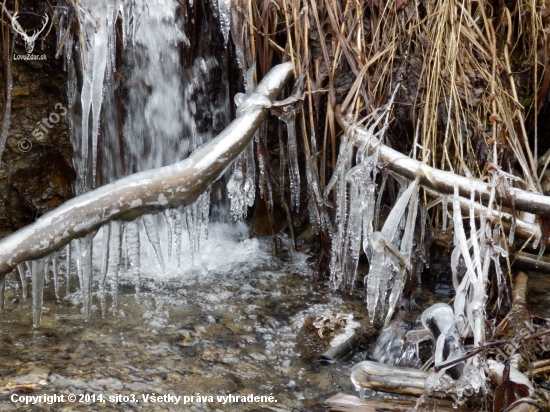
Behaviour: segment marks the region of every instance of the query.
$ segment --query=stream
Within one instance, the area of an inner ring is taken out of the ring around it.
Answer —
[[[306,318],[316,315],[339,313],[365,313],[362,298],[328,293],[326,285],[312,281],[305,254],[293,253],[291,262],[272,257],[273,240],[269,238],[249,239],[245,224],[210,224],[210,241],[202,243],[200,255],[177,276],[155,273],[154,267],[143,266],[141,293],[136,297],[130,270],[120,279],[117,308],[113,309],[109,292],[105,317],[101,315],[99,293],[94,293],[90,321],[85,322],[81,313],[81,297],[74,279],[69,295],[65,297],[64,265],[60,267],[59,288],[61,297],[57,303],[52,277],[46,285],[40,328],[32,328],[32,298],[23,299],[19,279],[12,275],[7,278],[5,307],[0,324],[1,353],[0,358],[0,410],[5,411],[94,411],[98,410],[197,411],[323,411],[323,401],[337,392],[355,393],[349,377],[351,368],[360,357],[328,365],[316,361],[316,350],[301,328]],[[28,405],[19,397],[57,395]],[[147,396],[181,396],[181,400],[161,397],[160,402],[144,402]],[[263,398],[264,402],[256,402],[250,394]],[[68,401],[68,395],[75,395],[75,402]]]

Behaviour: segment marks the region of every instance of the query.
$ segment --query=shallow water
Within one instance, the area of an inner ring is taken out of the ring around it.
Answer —
[[[312,286],[311,275],[305,268],[305,256],[295,255],[293,263],[284,263],[276,258],[266,259],[270,241],[254,240],[257,260],[250,258],[247,264],[237,259],[237,265],[226,264],[226,271],[219,265],[214,271],[201,268],[189,271],[190,275],[176,278],[148,279],[138,299],[134,293],[134,287],[127,281],[121,282],[116,315],[111,311],[102,319],[99,300],[95,295],[92,319],[85,324],[80,313],[78,291],[56,303],[52,283],[47,286],[41,327],[32,329],[31,299],[22,300],[19,285],[12,274],[7,280],[6,307],[0,323],[0,388],[0,410],[57,411],[133,410],[246,411],[307,411],[324,410],[321,402],[337,392],[355,393],[349,378],[350,369],[357,359],[332,365],[319,364],[309,346],[304,344],[300,328],[306,317],[330,311],[340,313],[362,313],[364,306],[360,299],[352,300],[328,293],[326,285]],[[10,401],[21,396],[54,395],[64,395],[62,403],[26,405]],[[273,396],[272,402],[234,402],[235,398],[216,398],[229,395]],[[145,403],[143,396],[148,394],[182,396],[178,402]],[[203,402],[182,398],[198,394],[209,397]],[[76,395],[76,402],[68,402],[68,394]]]

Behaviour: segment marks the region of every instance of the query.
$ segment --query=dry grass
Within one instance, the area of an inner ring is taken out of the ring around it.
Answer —
[[[486,178],[489,164],[495,164],[523,179],[528,190],[541,191],[537,166],[539,151],[537,116],[545,104],[550,78],[549,12],[543,0],[523,0],[509,1],[500,5],[496,2],[455,0],[446,2],[401,0],[347,0],[339,2],[323,0],[249,0],[242,8],[251,29],[248,33],[252,51],[261,71],[265,73],[275,60],[293,61],[296,74],[305,72],[307,94],[300,120],[306,158],[322,193],[334,169],[340,137],[333,113],[336,105],[360,119],[387,102],[397,83],[402,85],[397,98],[390,144],[434,167],[473,177]],[[415,142],[423,147],[417,154]]]

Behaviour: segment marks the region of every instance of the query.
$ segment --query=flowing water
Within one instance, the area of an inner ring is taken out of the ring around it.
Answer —
[[[31,302],[23,299],[19,281],[10,276],[7,283],[6,306],[0,322],[0,338],[3,342],[0,363],[0,410],[57,411],[133,410],[246,411],[308,411],[323,410],[322,401],[339,391],[353,393],[354,389],[348,377],[354,363],[350,360],[331,365],[318,363],[301,329],[306,317],[327,313],[361,313],[363,304],[360,299],[350,300],[326,293],[326,285],[313,286],[304,255],[295,254],[291,263],[272,257],[272,239],[248,239],[246,226],[213,224],[210,231],[216,239],[204,244],[194,266],[189,265],[181,276],[151,276],[158,269],[153,266],[144,269],[141,293],[137,299],[131,277],[120,279],[117,308],[108,297],[106,315],[102,318],[99,293],[93,294],[90,321],[85,322],[81,313],[82,296],[73,281],[69,295],[56,302],[53,278],[46,285],[41,327],[33,329],[31,323]],[[190,401],[185,405],[166,402],[145,403],[143,397],[148,394],[182,396],[213,396],[204,402]],[[28,407],[10,400],[13,396],[64,395],[64,401],[48,405],[44,401]],[[218,396],[249,396],[273,396],[273,402],[239,402]],[[70,394],[91,402],[71,403],[66,400]],[[59,275],[59,290],[65,291],[64,276]],[[60,275],[67,269],[61,264]]]
[[[224,195],[211,206],[209,190],[195,204],[127,222],[113,222],[46,259],[18,266],[20,279],[10,276],[6,282],[6,302],[0,325],[1,352],[0,361],[0,410],[56,411],[135,410],[248,411],[323,411],[322,401],[338,391],[354,392],[349,377],[352,360],[324,366],[316,361],[319,350],[301,328],[309,316],[349,318],[348,314],[362,312],[363,302],[326,293],[326,285],[314,286],[303,255],[293,254],[290,262],[273,257],[273,239],[249,239],[245,224],[209,223],[210,210],[217,210],[218,221],[229,219]],[[67,39],[65,53],[68,81],[69,120],[77,170],[76,192],[80,194],[129,174],[178,162],[228,125],[230,109],[226,51],[198,50],[184,30],[194,14],[191,8],[176,0],[144,1],[82,0],[81,21],[88,40],[83,44]],[[230,19],[227,2],[220,2],[217,18],[222,22],[221,45],[226,47]],[[57,8],[60,39],[70,21],[70,9]],[[55,398],[28,398],[35,404],[24,405],[21,396],[59,395]],[[117,23],[125,50],[117,57]],[[253,182],[243,196],[254,194],[254,180],[250,173],[244,178]],[[32,299],[26,299],[29,277],[32,285]],[[243,215],[248,201],[233,215]],[[195,42],[209,40],[203,31]],[[146,402],[161,394],[161,402]],[[254,164],[249,152],[247,167]],[[279,248],[289,240],[279,240]]]

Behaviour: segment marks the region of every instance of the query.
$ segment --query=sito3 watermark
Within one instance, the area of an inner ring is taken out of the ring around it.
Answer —
[[[48,117],[43,118],[42,120],[37,123],[38,127],[33,130],[32,135],[35,139],[39,141],[43,139],[56,124],[60,122],[63,117],[65,117],[68,112],[67,108],[61,103],[56,103],[54,107],[54,111],[51,112]],[[32,148],[32,142],[29,138],[24,138],[18,141],[18,147],[21,152],[29,152]]]
[[[511,358],[524,343],[529,337],[529,339],[533,338],[537,328],[531,323],[526,320],[524,323],[525,327],[521,329],[517,335],[512,339],[496,349],[496,354],[495,359],[498,363],[505,364],[510,361]],[[476,393],[473,388],[465,388],[462,394],[459,398],[456,394],[450,395],[455,403],[456,407],[459,407],[466,403],[469,397],[474,396]],[[485,362],[482,362],[482,367],[487,375],[495,371],[490,370],[488,366]]]

